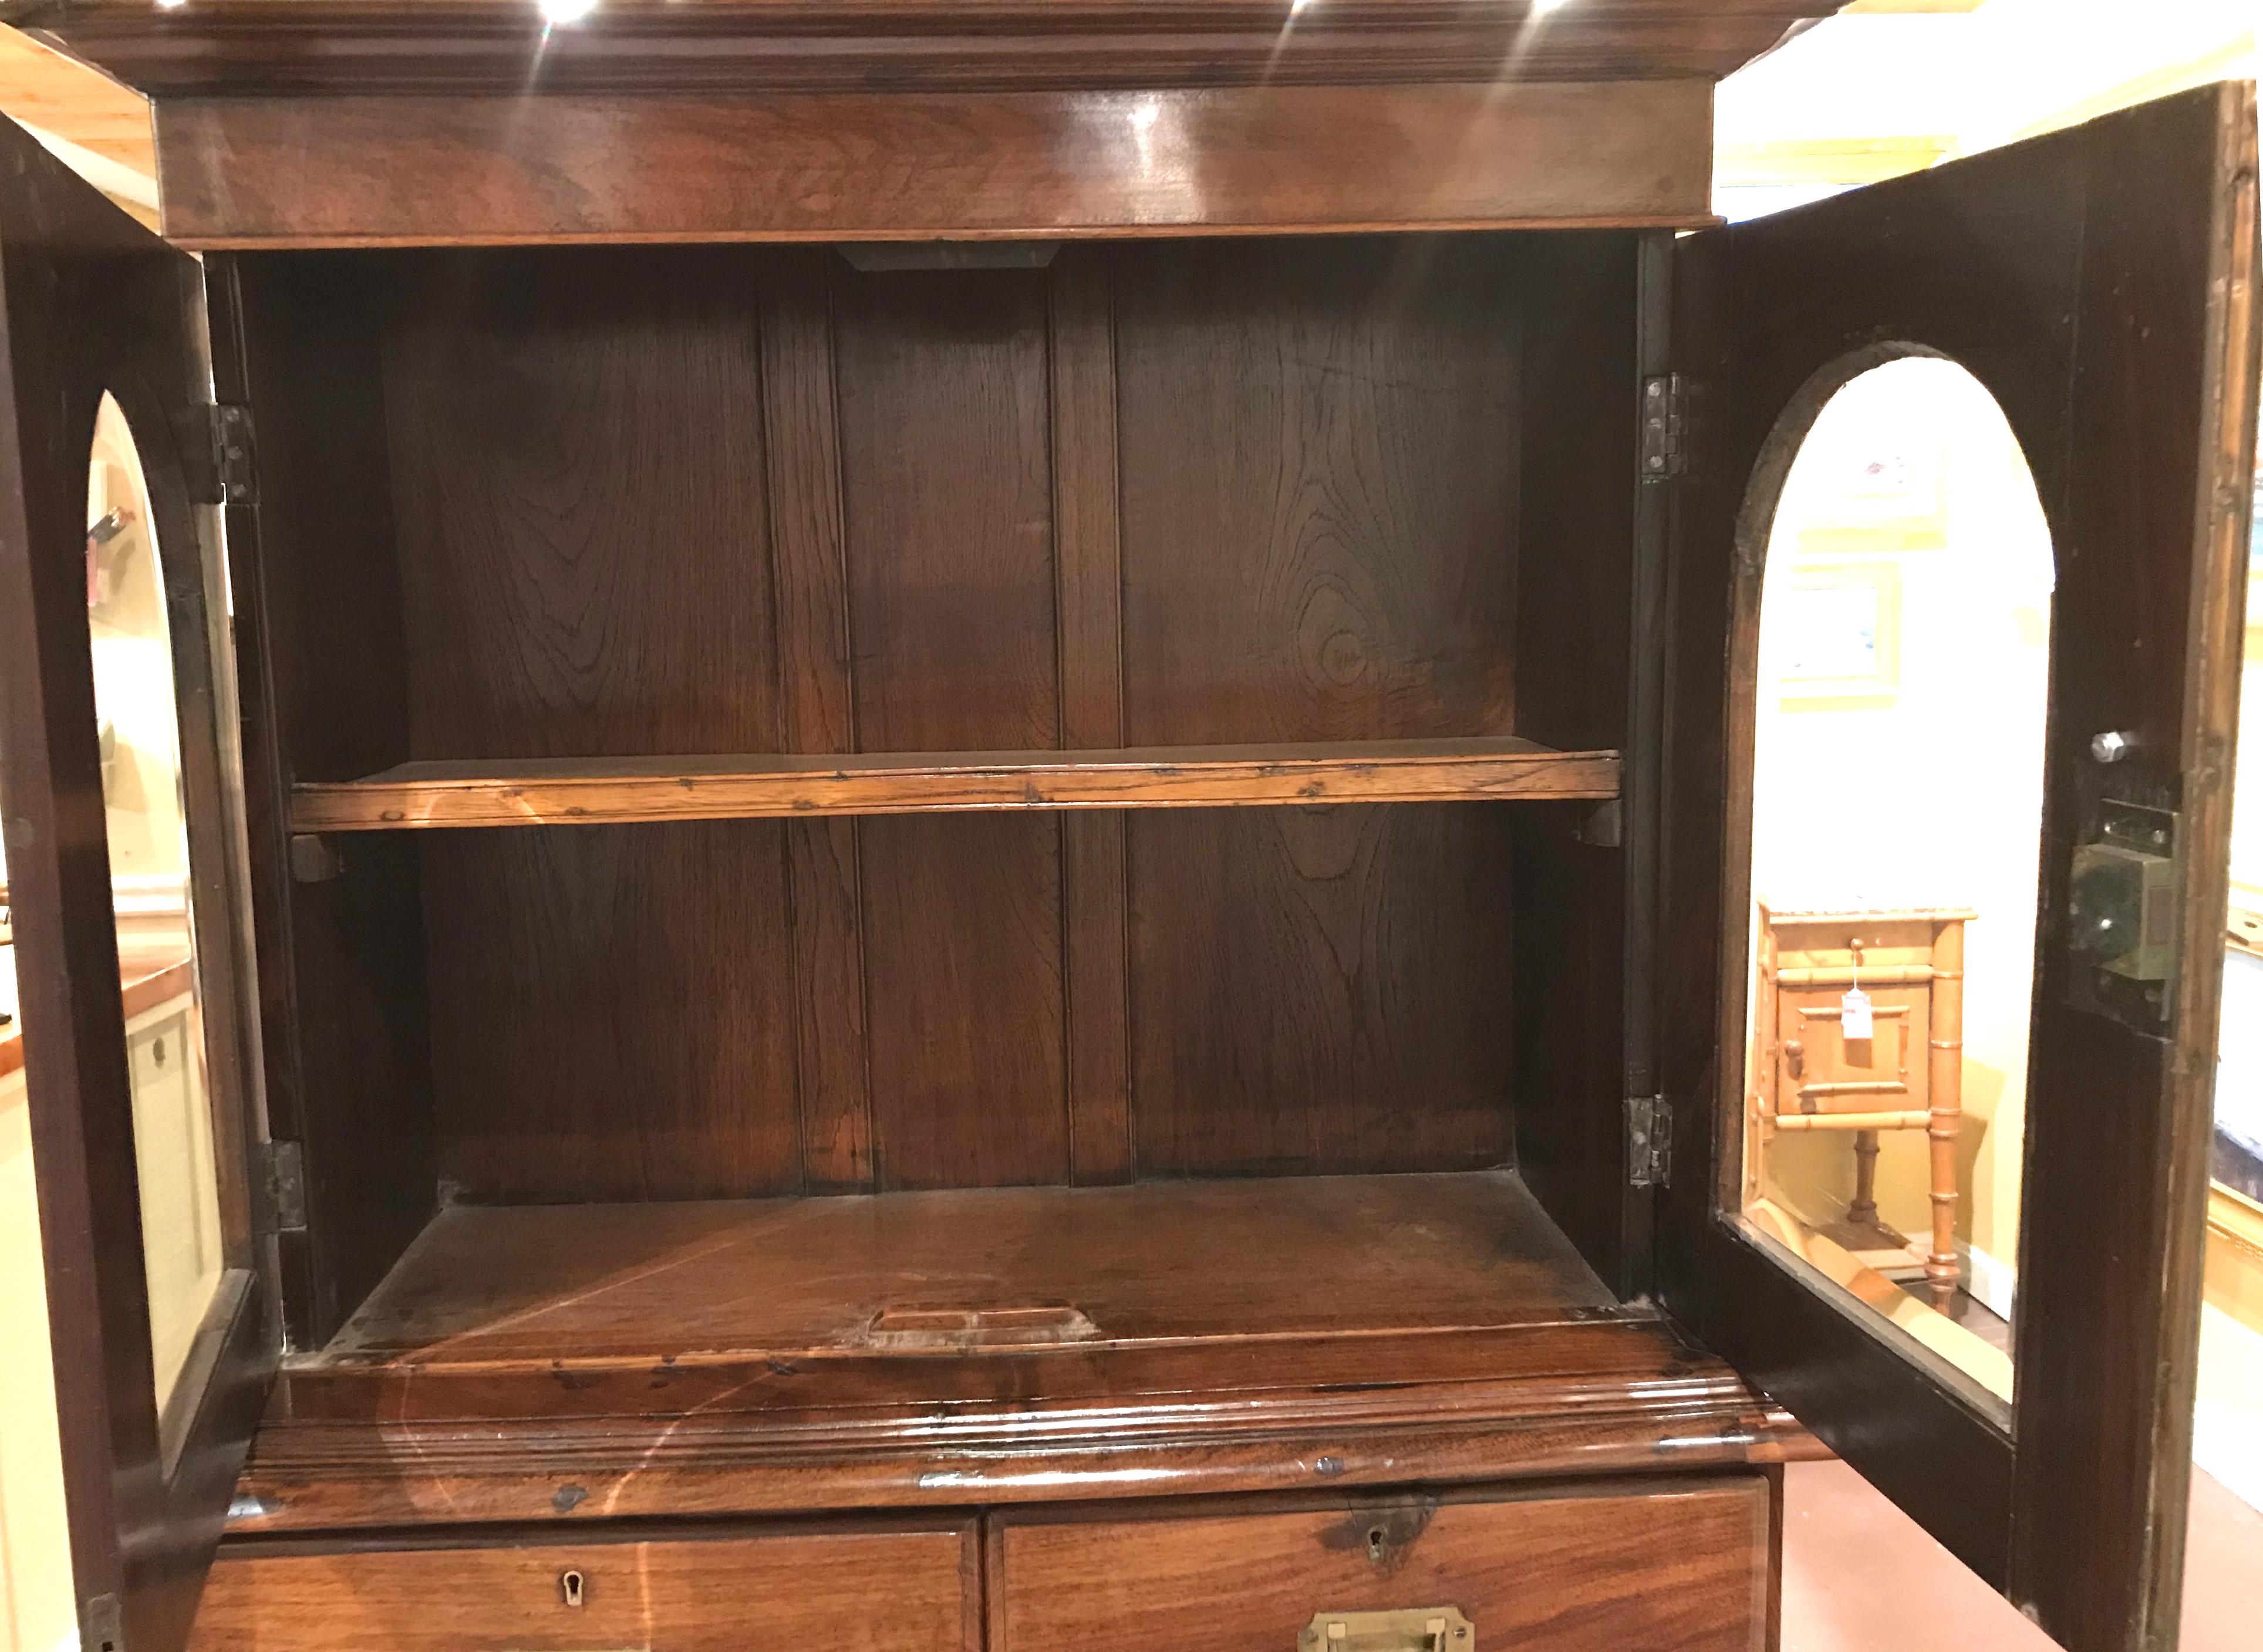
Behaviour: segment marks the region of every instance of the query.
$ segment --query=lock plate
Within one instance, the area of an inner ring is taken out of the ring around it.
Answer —
[[[1472,1652],[1476,1645],[1473,1623],[1455,1606],[1441,1605],[1380,1612],[1318,1612],[1299,1636],[1298,1652]]]
[[[2075,1002],[2149,1032],[2158,1032],[2173,1019],[2179,951],[2182,869],[2181,816],[2174,810],[2114,798],[2100,801],[2071,859],[2064,935],[2069,955],[2071,995]]]

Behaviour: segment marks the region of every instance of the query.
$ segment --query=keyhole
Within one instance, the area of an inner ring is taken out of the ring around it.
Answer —
[[[569,1569],[561,1574],[560,1585],[563,1602],[568,1608],[581,1608],[585,1603],[585,1580],[583,1575],[576,1569]]]
[[[152,1051],[154,1065],[161,1067],[166,1063],[166,1054],[164,1040],[161,1037],[153,1041]]]
[[[1371,1561],[1379,1562],[1383,1556],[1386,1534],[1382,1527],[1370,1528],[1368,1536],[1368,1547]]]

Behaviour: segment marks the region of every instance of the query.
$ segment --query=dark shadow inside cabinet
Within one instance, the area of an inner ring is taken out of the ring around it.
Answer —
[[[982,256],[853,257],[829,247],[683,246],[259,253],[213,259],[221,354],[257,421],[257,530],[232,545],[251,751],[272,1133],[303,1144],[307,1219],[279,1243],[300,1365],[661,1363],[727,1353],[883,1355],[1509,1328],[1610,1312],[1628,1288],[1621,1105],[1623,874],[1609,799],[1626,729],[1638,404],[1638,234],[1564,232],[1093,242]],[[1128,787],[1052,808],[913,803],[891,769],[851,808],[689,806],[720,768],[868,753],[1025,788],[1035,753],[1117,754]],[[534,777],[634,775],[641,790],[596,819],[538,805]],[[434,829],[383,798],[474,783],[503,823]],[[1393,801],[1277,801],[1291,756],[1351,790]],[[1218,747],[1240,766],[1197,801],[1174,751]],[[369,802],[351,830],[309,829],[315,794]],[[1421,767],[1406,790],[1367,793],[1385,758]]]

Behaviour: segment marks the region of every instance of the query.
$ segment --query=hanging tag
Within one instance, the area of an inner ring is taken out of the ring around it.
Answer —
[[[1872,1003],[1869,996],[1857,986],[1845,992],[1841,1001],[1841,1019],[1842,1042],[1869,1041],[1874,1035]]]

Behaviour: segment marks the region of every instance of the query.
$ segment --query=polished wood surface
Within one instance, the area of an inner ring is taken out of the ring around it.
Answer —
[[[947,1359],[908,1350],[611,1364],[327,1367],[287,1372],[259,1436],[234,1529],[248,1533],[694,1514],[723,1515],[978,1503],[1073,1503],[1136,1494],[1300,1490],[1703,1469],[1813,1454],[1814,1440],[1652,1312],[1637,1306],[1503,1328],[1092,1345],[998,1345]]]
[[[1676,574],[1671,808],[1665,957],[1724,959],[1724,971],[1665,972],[1664,1081],[1677,1104],[1677,1163],[1660,1253],[1669,1304],[1966,1560],[2080,1652],[2172,1644],[2189,1439],[2208,1092],[2219,964],[2228,779],[2216,756],[2230,736],[2255,393],[2253,90],[2226,83],[1681,245],[1681,334],[1699,389]],[[2022,1245],[2015,1447],[1986,1398],[1904,1359],[1717,1223],[1727,1138],[1739,1108],[1752,703],[1765,507],[1821,405],[1847,376],[1913,350],[1963,363],[1999,400],[2026,453],[2055,539],[2054,651]],[[2187,864],[2184,947],[2174,1023],[2138,1028],[2073,1003],[2064,931],[2068,859],[2098,800],[2108,794],[2180,809],[2202,850]],[[2093,761],[2087,742],[2107,729],[2136,731],[2140,757],[2109,768]],[[1685,1175],[1680,1143],[1705,1156]]]
[[[1081,1316],[1066,1338],[1108,1345],[1545,1322],[1613,1302],[1510,1173],[1147,1183],[1125,1187],[1000,1189],[775,1201],[474,1208],[445,1210],[320,1357],[324,1367],[390,1362],[416,1366],[685,1361],[722,1353],[793,1355],[870,1348],[886,1314],[915,1309],[972,1315],[967,1328],[936,1331],[935,1349],[984,1346],[984,1317],[1065,1304]],[[1323,1280],[1326,1291],[1305,1293],[1294,1281]]]
[[[1182,90],[621,97],[596,95],[201,97],[161,102],[156,117],[166,234],[189,249],[654,241],[974,239],[1652,224],[1677,227],[1709,222],[1710,86],[1700,79],[1647,82],[1380,87],[1274,85]]]
[[[1535,1652],[1671,1647],[1681,1652],[1762,1652],[1767,1646],[1775,1521],[1767,1480],[1754,1475],[1646,1481],[1504,1495],[1479,1490],[1255,1511],[1218,1503],[1186,1514],[1145,1510],[1119,1518],[1011,1514],[993,1521],[987,1537],[990,1652],[1025,1652],[1070,1645],[1108,1651],[1204,1645],[1293,1646],[1317,1614],[1452,1606],[1470,1621],[1473,1645]]]
[[[1522,677],[1553,724],[1608,746],[1613,694],[1584,706],[1537,664],[1597,645],[1623,559],[1626,409],[1581,378],[1551,317],[1577,295],[1576,340],[1607,339],[1629,242],[1477,235],[1068,247],[1045,269],[865,271],[819,249],[699,248],[232,255],[256,415],[272,418],[242,613],[264,617],[271,700],[253,719],[307,810],[389,768],[499,779],[606,788],[679,800],[777,776],[698,777],[719,753],[772,753],[867,799],[906,783],[866,753],[1014,754],[1030,766],[1132,761],[1094,802],[1215,787],[1188,747],[1236,744],[1259,771],[1318,742],[1327,785],[1370,796],[1406,755],[1445,754],[1454,797],[1472,774],[1529,768],[1609,795],[1608,750],[1527,751],[1515,694]],[[331,1028],[271,1075],[287,1107],[308,1100],[318,1341],[399,1254],[444,1179],[470,1199],[688,1198],[1215,1173],[1478,1169],[1510,1158],[1517,1064],[1567,1024],[1539,1012],[1504,1035],[1522,992],[1563,1007],[1569,957],[1608,980],[1592,862],[1587,881],[1525,870],[1513,812],[1467,804],[1031,812],[1021,800],[1091,776],[1016,774],[993,816],[602,823],[522,831],[336,833],[342,876],[294,885],[277,838],[266,884],[293,915],[300,1006],[273,1006],[277,1028]],[[1602,1004],[1536,1097],[1616,1093]],[[1562,541],[1522,537],[1526,493],[1552,496]],[[1552,480],[1529,479],[1518,451],[1527,425],[1547,429]],[[384,1173],[358,1179],[350,1139],[374,1131]],[[1571,429],[1618,454],[1573,466]],[[1555,623],[1520,617],[1527,577]],[[1513,922],[1527,877],[1549,896]],[[1550,340],[1526,382],[1527,332]]]
[[[593,1535],[570,1543],[492,1542],[454,1547],[363,1546],[327,1553],[285,1544],[233,1547],[213,1569],[196,1620],[193,1652],[285,1652],[316,1639],[326,1652],[452,1652],[467,1645],[568,1652],[592,1647],[635,1647],[649,1652],[738,1652],[751,1642],[843,1643],[872,1652],[980,1652],[980,1558],[973,1525],[913,1521],[860,1527],[754,1533],[712,1530],[665,1537]]]
[[[421,762],[401,765],[357,782],[303,783],[293,790],[293,826],[300,832],[321,832],[1066,808],[1241,807],[1511,798],[1601,798],[1616,795],[1617,761],[1611,752],[1558,753],[1507,736],[1486,739],[1170,747],[1103,751],[986,752],[749,758]]]
[[[129,0],[97,0],[75,5],[56,27],[75,51],[151,94],[389,90],[739,91],[1232,85],[1580,79],[1718,79],[1773,45],[1794,22],[1829,12],[1827,0],[1593,0],[1554,16],[1527,0],[1337,0],[1307,14],[1287,0],[864,0],[846,6],[813,0],[705,0],[692,9],[654,0],[617,0],[559,26],[502,0],[215,0],[184,13],[155,12]]]

